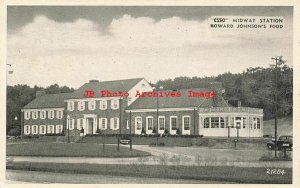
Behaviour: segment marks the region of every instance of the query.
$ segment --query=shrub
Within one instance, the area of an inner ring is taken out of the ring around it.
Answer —
[[[174,165],[178,165],[176,166],[180,165],[181,159],[178,155],[174,155],[170,158],[170,162]]]
[[[176,135],[181,135],[181,132],[179,128],[177,128],[176,133]]]
[[[43,135],[25,135],[21,138],[26,139],[30,139],[35,138],[35,139],[40,137]],[[47,136],[46,134],[45,136]]]
[[[263,156],[260,157],[259,161],[292,161],[292,158],[289,156],[286,157],[285,159],[284,154],[281,150],[281,153],[279,150],[278,157],[279,158],[275,158],[272,152],[270,150],[268,153],[263,155]]]
[[[32,135],[32,138],[39,138],[41,136],[37,135]]]
[[[53,133],[48,133],[44,135],[47,136],[66,136],[62,133],[57,133],[59,134]]]
[[[155,134],[157,133],[157,131],[155,127],[154,126],[152,133]]]
[[[31,139],[32,137],[32,135],[24,135],[23,138],[26,139]]]
[[[159,161],[160,165],[165,165],[163,166],[167,165],[168,161],[168,155],[164,153],[163,154],[159,156]]]
[[[161,147],[165,146],[165,143],[164,142],[161,142],[157,143],[157,146],[161,146]],[[151,147],[152,147],[156,146],[156,142],[152,142],[148,145]]]
[[[165,128],[164,135],[169,135],[169,131],[170,130],[166,129]]]

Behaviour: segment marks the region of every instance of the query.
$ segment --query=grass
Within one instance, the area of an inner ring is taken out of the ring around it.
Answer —
[[[90,143],[55,143],[35,142],[30,143],[14,144],[8,144],[6,150],[7,156],[41,156],[70,157],[130,157],[149,156],[150,153],[142,151],[134,150],[134,148],[131,152],[129,148],[120,146],[120,152],[117,152],[117,146],[109,145],[105,145],[105,152],[103,152],[102,144]]]
[[[288,168],[284,169],[285,173],[284,175],[267,175],[267,169],[262,167],[257,168],[241,167],[217,166],[177,166],[155,165],[139,165],[135,164],[127,165],[99,164],[65,164],[59,163],[59,164],[20,162],[12,162],[7,165],[7,169],[18,170],[43,171],[64,173],[99,174],[106,175],[125,176],[155,178],[187,179],[200,180],[223,181],[227,181],[241,183],[250,183],[273,184],[292,184],[292,169]]]

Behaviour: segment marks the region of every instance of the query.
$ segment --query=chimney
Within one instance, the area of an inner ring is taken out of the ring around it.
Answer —
[[[89,83],[98,83],[100,81],[98,80],[89,80]]]
[[[43,90],[39,90],[41,91],[36,91],[36,98],[40,97],[46,94],[47,93]]]

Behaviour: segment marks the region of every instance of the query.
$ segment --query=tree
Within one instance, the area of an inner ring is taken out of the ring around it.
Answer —
[[[14,128],[9,130],[8,135],[14,136],[17,137],[15,136],[20,136],[21,135],[21,131],[20,127],[16,127]]]
[[[164,130],[164,135],[169,135],[169,130],[167,129]]]
[[[154,126],[152,133],[155,134],[157,133],[157,131],[155,127]]]

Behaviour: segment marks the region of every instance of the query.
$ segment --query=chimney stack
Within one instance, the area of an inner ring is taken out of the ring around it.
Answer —
[[[242,107],[241,102],[242,101],[238,100],[238,107]]]
[[[98,80],[89,80],[89,83],[98,83],[100,81]]]
[[[40,97],[46,94],[47,93],[43,90],[39,90],[41,91],[36,91],[36,98]]]

